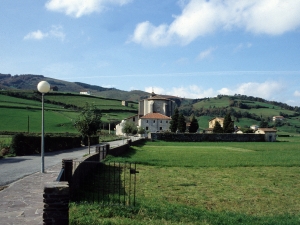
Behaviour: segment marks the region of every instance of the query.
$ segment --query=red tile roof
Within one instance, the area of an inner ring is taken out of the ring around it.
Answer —
[[[162,114],[158,113],[149,113],[144,116],[140,118],[142,119],[167,119],[171,120],[171,118]]]

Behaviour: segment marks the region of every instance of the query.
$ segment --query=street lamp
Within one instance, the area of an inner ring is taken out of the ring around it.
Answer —
[[[50,84],[46,81],[42,81],[38,83],[37,87],[38,91],[42,94],[42,126],[41,143],[41,173],[44,173],[44,94],[50,91]]]

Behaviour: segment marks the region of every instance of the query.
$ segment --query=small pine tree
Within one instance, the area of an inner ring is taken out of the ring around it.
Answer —
[[[189,129],[189,133],[196,133],[199,127],[199,125],[197,119],[196,120],[195,116],[193,116],[191,121]]]
[[[215,125],[213,129],[213,133],[223,133],[224,132],[223,129],[218,121],[217,122],[216,120]]]
[[[178,124],[179,112],[177,107],[174,112],[174,114],[171,118],[173,119],[170,121],[170,127],[169,127],[171,131],[172,132],[176,132],[176,131],[178,127]]]
[[[180,114],[178,120],[178,124],[177,129],[178,127],[179,132],[184,133],[186,130],[186,123],[184,115],[181,113]]]
[[[226,115],[224,119],[223,126],[224,133],[233,133],[234,131],[234,122],[232,121],[230,113],[226,114]]]

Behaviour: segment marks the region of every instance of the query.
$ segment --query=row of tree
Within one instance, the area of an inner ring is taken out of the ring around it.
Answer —
[[[170,131],[173,132],[178,132],[182,133],[186,132],[186,121],[184,116],[183,113],[179,113],[179,112],[178,108],[176,108],[173,116],[171,117],[172,119],[170,123]],[[188,128],[189,133],[196,133],[199,127],[199,125],[197,120],[194,115],[190,123],[189,130]]]

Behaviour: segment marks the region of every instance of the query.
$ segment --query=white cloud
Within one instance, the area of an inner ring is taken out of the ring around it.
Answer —
[[[212,54],[214,50],[215,52],[216,48],[209,48],[201,52],[200,53],[197,58],[198,60],[202,60],[206,58],[207,58],[212,55]]]
[[[280,35],[286,32],[296,30],[300,25],[300,0],[246,0],[242,1],[230,0],[209,0],[190,0],[187,4],[186,1],[179,1],[179,5],[183,7],[181,15],[175,16],[173,21],[170,25],[164,24],[155,26],[148,21],[144,22],[138,24],[131,39],[133,42],[147,46],[163,46],[175,43],[180,43],[184,45],[188,44],[197,38],[214,32],[217,30],[225,30],[229,31],[235,29],[241,29],[254,34]]]
[[[250,82],[241,84],[237,87],[232,89],[228,88],[223,88],[219,90],[218,91],[219,94],[230,95],[239,94],[264,98],[267,99],[272,99],[275,97],[273,96],[278,96],[281,92],[285,90],[285,85],[279,82],[271,81],[267,81],[263,83]]]
[[[90,14],[94,12],[100,12],[102,11],[110,5],[114,5],[121,6],[131,2],[133,0],[49,0],[45,5],[48,10],[62,12],[66,14],[67,15],[79,18],[81,16]]]
[[[170,89],[165,89],[161,87],[146,87],[145,90],[146,92],[150,92],[154,91],[154,93],[158,94],[169,95],[187,98],[202,98],[212,96],[216,96],[217,92],[213,91],[212,87],[206,90],[205,90],[201,88],[196,85],[189,85],[191,86],[183,87],[184,86],[178,87],[173,87]]]
[[[300,91],[295,90],[297,91],[294,92],[294,96],[299,97],[300,97]]]
[[[50,38],[48,37],[60,39],[62,42],[65,38],[65,34],[64,34],[62,26],[55,26],[54,24],[48,32],[43,32],[39,30],[31,32],[26,35],[25,35],[24,39],[27,40],[31,39],[36,40],[41,40],[45,38]]]
[[[24,38],[26,40],[30,39],[41,40],[48,36],[48,33],[43,33],[42,31],[38,30],[36,31],[34,31],[27,34]]]
[[[262,83],[257,83],[253,82],[243,83],[233,88],[224,87],[218,90],[214,90],[213,88],[204,89],[196,85],[183,86],[177,87],[167,88],[167,89],[160,87],[154,86],[156,87],[145,87],[145,91],[150,93],[153,91],[157,94],[179,96],[177,97],[191,98],[195,99],[197,98],[214,97],[219,94],[224,95],[231,95],[238,94],[250,96],[259,97],[270,100],[273,100],[286,90],[285,85],[279,82],[271,81],[267,81]],[[296,93],[300,96],[300,92]]]

